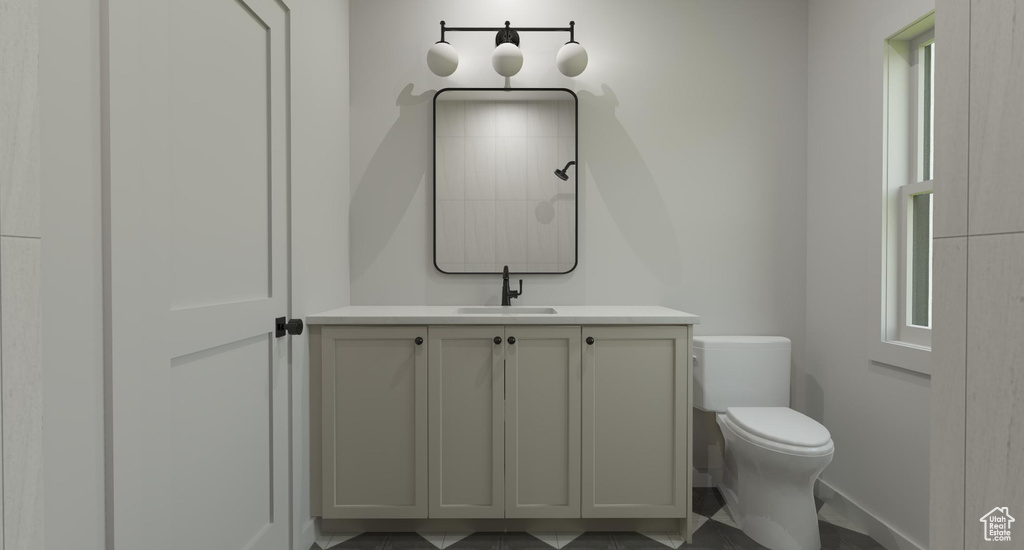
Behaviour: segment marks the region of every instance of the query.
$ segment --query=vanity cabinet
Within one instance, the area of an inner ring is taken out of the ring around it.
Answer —
[[[555,518],[580,517],[579,481],[580,409],[580,327],[430,327],[428,380],[429,392],[429,518]]]
[[[691,354],[687,327],[584,327],[582,413],[582,480],[583,518],[658,518],[687,516],[689,477],[690,376],[689,359]]]
[[[420,317],[399,316],[386,309],[379,317],[359,316],[363,309],[346,308],[362,325],[343,315],[313,321],[310,326],[310,356],[312,513],[325,519],[328,531],[473,529],[471,530],[647,530],[688,532],[690,472],[690,350],[692,316],[662,308],[625,309],[586,325],[587,315],[544,315],[544,321],[499,315],[485,315],[477,325],[462,317],[430,315],[432,308]]]
[[[428,407],[426,327],[323,327],[320,337],[321,345],[322,516],[327,518],[427,518]]]

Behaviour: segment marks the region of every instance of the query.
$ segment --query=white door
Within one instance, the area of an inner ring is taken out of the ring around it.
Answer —
[[[275,317],[288,315],[288,8],[279,0],[108,0],[109,128],[111,422],[113,542],[115,550],[157,549],[280,550],[289,547],[289,443],[288,338],[275,338]]]

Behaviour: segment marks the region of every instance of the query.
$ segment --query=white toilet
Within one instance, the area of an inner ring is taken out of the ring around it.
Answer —
[[[699,409],[715,413],[725,441],[725,468],[720,487],[732,516],[743,531],[758,543],[773,550],[817,550],[821,547],[813,491],[814,481],[833,458],[834,448],[829,431],[816,421],[788,407],[789,401],[791,342],[783,337],[716,336],[712,337],[694,337],[694,405]]]

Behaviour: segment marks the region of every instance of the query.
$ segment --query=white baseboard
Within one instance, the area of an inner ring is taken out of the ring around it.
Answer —
[[[317,532],[315,518],[310,518],[304,525],[300,526],[295,535],[294,548],[296,550],[308,550],[316,540]]]
[[[820,479],[815,483],[815,495],[845,517],[850,523],[870,536],[888,550],[926,550],[927,546],[921,546],[882,520],[878,518],[858,504]]]

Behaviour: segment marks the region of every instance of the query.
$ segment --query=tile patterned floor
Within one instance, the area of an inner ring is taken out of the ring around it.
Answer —
[[[692,544],[684,544],[678,533],[595,532],[573,533],[367,533],[326,536],[315,543],[310,550],[451,550],[646,550],[684,549],[705,550],[743,550],[764,548],[745,535],[737,526],[717,489],[709,488],[694,488],[693,505],[695,528]],[[822,550],[883,550],[882,546],[869,536],[859,531],[827,504],[817,500]]]

